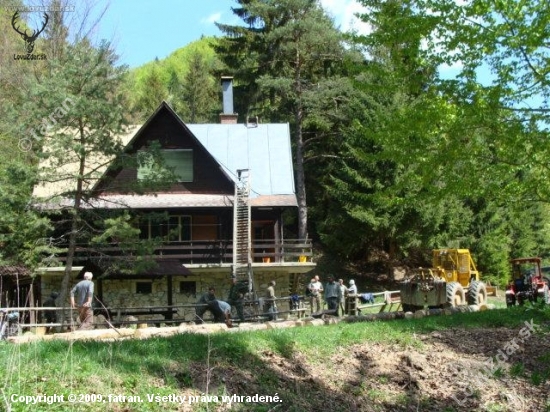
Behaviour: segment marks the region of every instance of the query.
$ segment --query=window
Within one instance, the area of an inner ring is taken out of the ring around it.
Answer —
[[[139,294],[151,294],[152,292],[152,282],[136,282],[136,293]]]
[[[193,182],[194,175],[193,170],[193,151],[190,149],[174,149],[170,150],[161,150],[160,152],[163,158],[164,166],[175,174],[178,182]],[[149,163],[141,164],[138,168],[138,175],[137,173],[138,180],[144,180],[152,171],[152,159]]]
[[[191,216],[170,216],[168,223],[167,232],[167,236],[170,241],[187,241],[191,240]]]
[[[191,228],[192,220],[191,216],[185,215],[171,215],[171,216],[160,218],[156,216],[145,220],[140,226],[141,231],[140,236],[143,239],[163,238],[168,241],[178,242],[191,240]]]
[[[179,292],[182,294],[189,296],[195,296],[196,294],[196,282],[194,281],[181,281],[180,283]]]

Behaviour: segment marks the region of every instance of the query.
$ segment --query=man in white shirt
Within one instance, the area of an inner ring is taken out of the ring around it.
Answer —
[[[311,309],[312,313],[316,313],[321,312],[322,308],[321,301],[321,296],[324,290],[323,286],[319,279],[319,276],[316,275],[311,281],[308,287],[310,294],[310,301]],[[315,312],[314,309],[314,303],[315,305]]]

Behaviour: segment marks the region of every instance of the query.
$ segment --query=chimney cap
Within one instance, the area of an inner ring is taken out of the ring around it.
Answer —
[[[233,80],[234,77],[232,76],[228,76],[222,75],[221,78],[222,82],[224,80]]]

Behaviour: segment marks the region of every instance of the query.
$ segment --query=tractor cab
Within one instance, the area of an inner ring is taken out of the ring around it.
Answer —
[[[479,273],[472,258],[468,249],[436,249],[432,251],[432,263],[434,268],[439,268],[444,274],[441,276],[448,282],[458,282],[463,288],[467,288],[472,281],[479,281]]]
[[[511,259],[512,271],[512,278],[507,286],[505,294],[507,307],[513,306],[517,303],[522,306],[526,301],[536,302],[539,298],[543,299],[546,303],[550,303],[549,293],[548,288],[550,284],[549,279],[544,277],[541,266],[542,259],[538,257],[531,257],[527,258]]]

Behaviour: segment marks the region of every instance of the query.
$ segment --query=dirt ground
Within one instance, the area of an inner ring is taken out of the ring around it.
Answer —
[[[262,369],[245,366],[238,368],[215,368],[211,380],[211,387],[222,385],[227,393],[260,393],[259,382],[276,375],[278,392],[283,404],[261,409],[257,406],[236,410],[295,411],[490,411],[550,411],[549,391],[550,387],[548,366],[550,355],[550,336],[525,332],[530,329],[525,327],[515,329],[499,328],[487,330],[475,329],[456,329],[416,336],[420,344],[405,349],[398,344],[363,344],[344,348],[330,360],[313,364],[297,352],[289,359],[270,352],[259,354],[264,365]],[[196,384],[205,375],[204,365],[197,365],[192,377]],[[547,358],[544,366],[540,361],[541,355]]]

